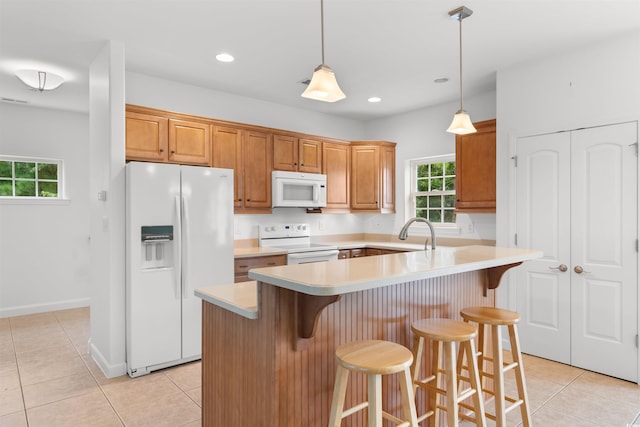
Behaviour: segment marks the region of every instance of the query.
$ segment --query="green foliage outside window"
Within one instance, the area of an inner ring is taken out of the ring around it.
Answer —
[[[55,163],[32,161],[0,160],[0,197],[20,197],[43,198],[59,198],[59,164]]]
[[[446,161],[448,162],[423,163],[416,166],[416,187],[414,191],[415,198],[416,216],[426,218],[435,223],[455,223],[455,161]]]

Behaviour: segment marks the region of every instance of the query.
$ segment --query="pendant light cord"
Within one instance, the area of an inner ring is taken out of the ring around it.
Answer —
[[[325,63],[324,52],[324,19],[323,4],[323,0],[321,0],[321,42],[322,62],[320,63],[324,64]]]
[[[463,111],[463,96],[462,73],[462,17],[460,17],[459,20],[459,76],[460,98],[460,110]]]

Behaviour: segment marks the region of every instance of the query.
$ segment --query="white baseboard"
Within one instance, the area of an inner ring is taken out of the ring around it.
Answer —
[[[104,375],[108,378],[113,378],[127,374],[126,364],[125,362],[116,364],[109,364],[106,359],[95,345],[89,340],[90,355],[102,371]]]
[[[90,298],[82,298],[70,300],[50,302],[49,303],[35,304],[11,307],[0,308],[0,318],[10,317],[33,314],[45,312],[56,311],[82,307],[86,307],[90,305]]]

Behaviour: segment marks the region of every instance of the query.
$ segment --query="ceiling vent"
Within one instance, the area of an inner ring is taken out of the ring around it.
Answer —
[[[2,97],[1,100],[3,102],[11,103],[24,104],[28,104],[28,101]]]

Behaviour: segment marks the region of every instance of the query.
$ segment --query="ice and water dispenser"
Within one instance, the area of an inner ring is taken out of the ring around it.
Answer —
[[[173,226],[141,226],[141,266],[143,269],[164,268],[173,266],[174,241],[173,236]]]

